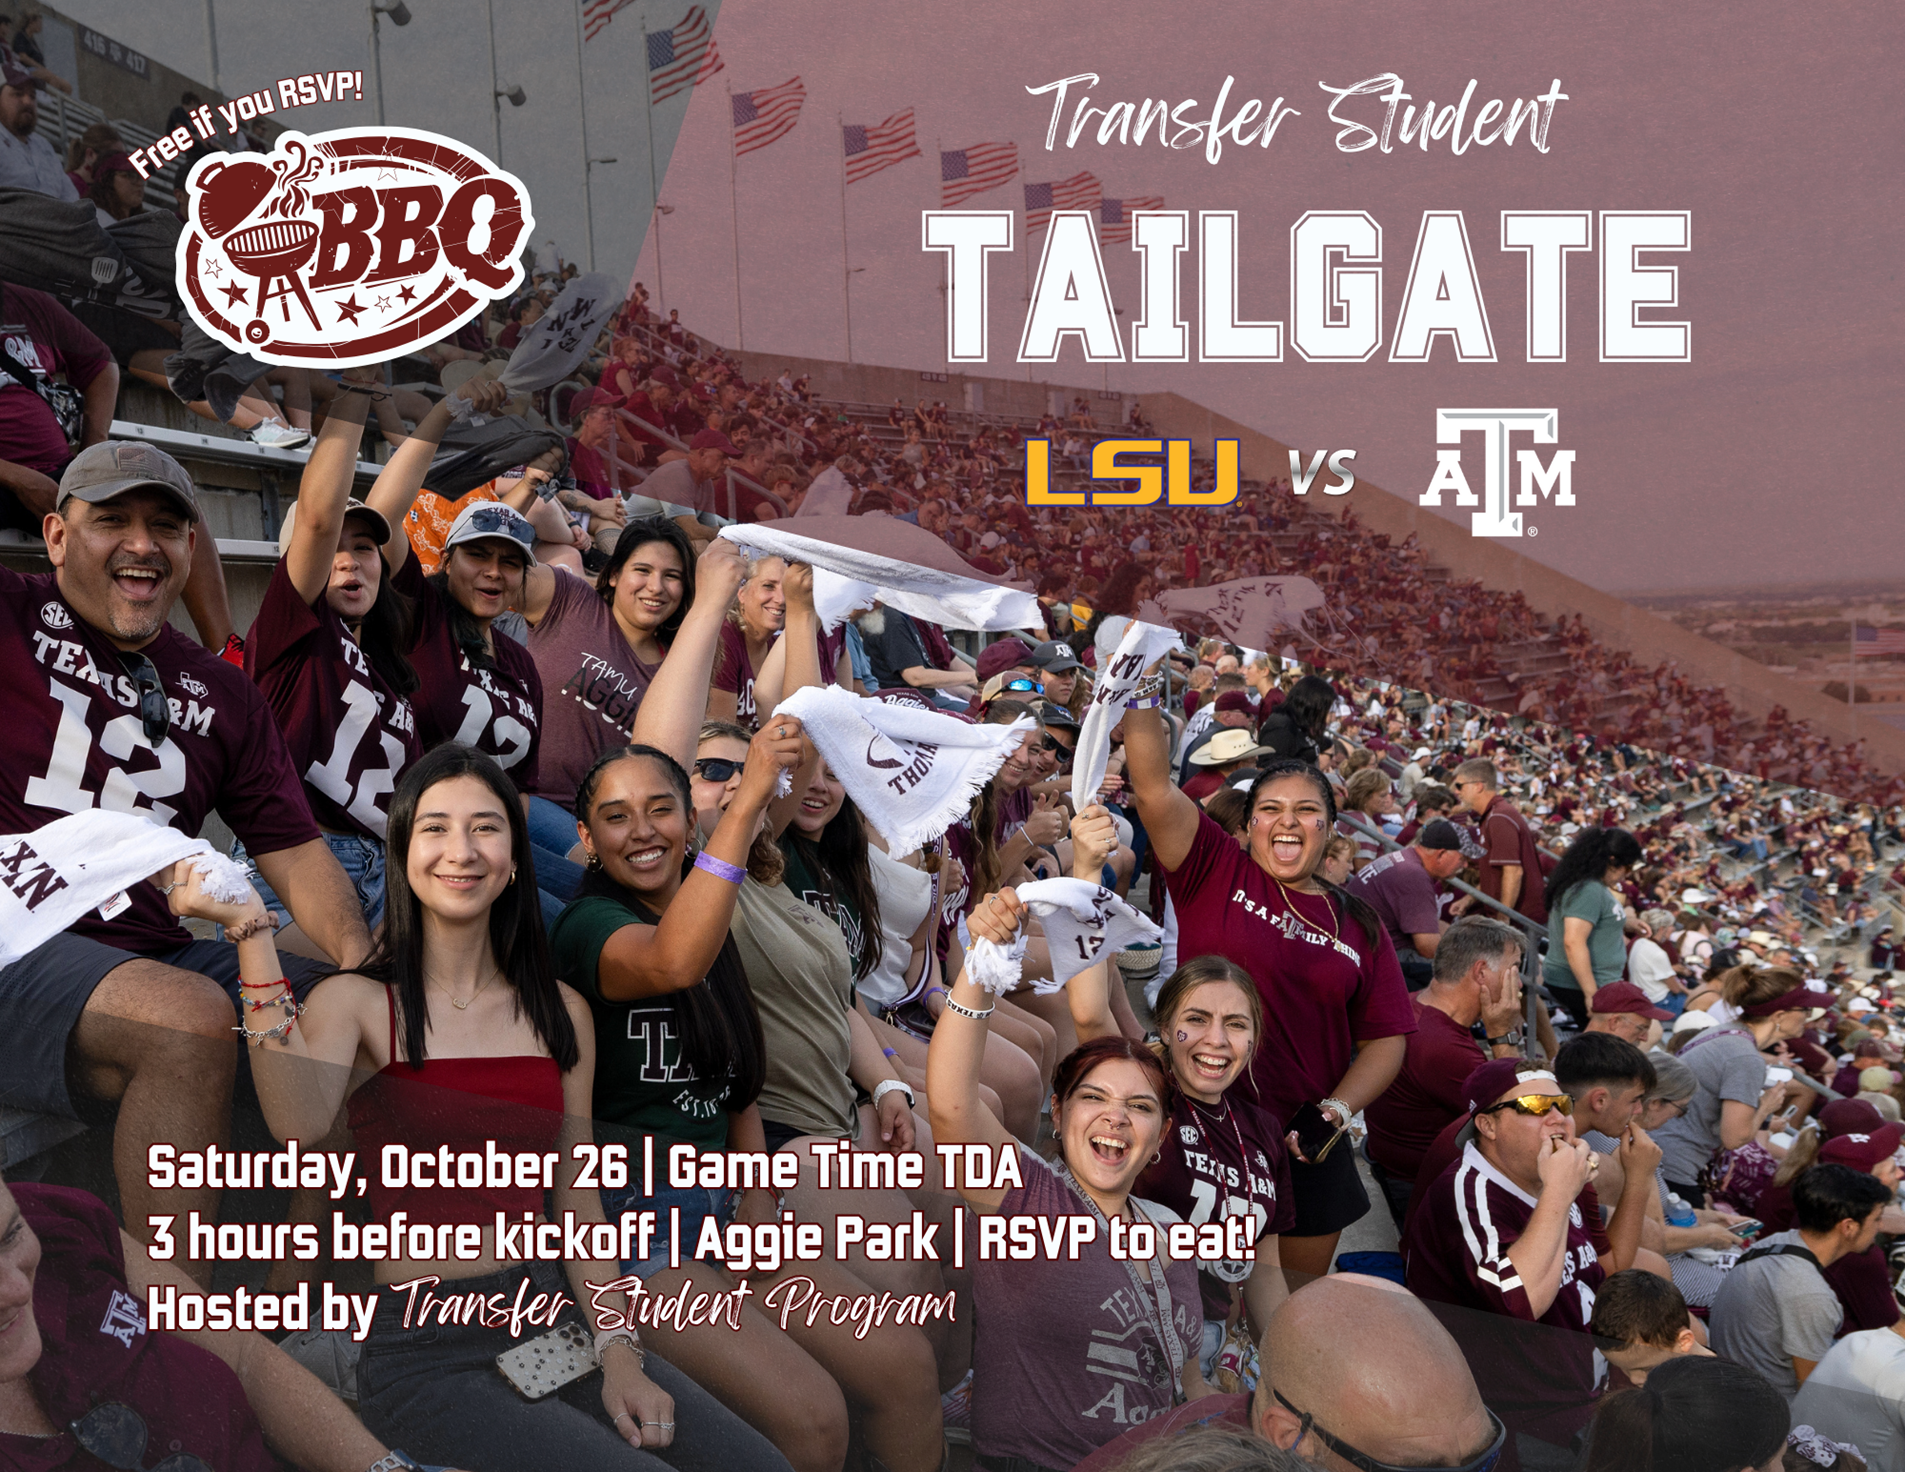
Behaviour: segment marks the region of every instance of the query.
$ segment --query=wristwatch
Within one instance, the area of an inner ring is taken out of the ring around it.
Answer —
[[[1487,1043],[1492,1046],[1505,1044],[1520,1047],[1524,1039],[1524,1032],[1522,1027],[1518,1026],[1503,1035],[1487,1037]]]
[[[399,1472],[402,1468],[407,1472],[423,1472],[422,1465],[401,1450],[393,1448],[368,1468],[366,1472]]]
[[[871,1095],[871,1101],[876,1108],[887,1094],[897,1090],[904,1093],[911,1108],[916,1101],[912,1090],[903,1080],[890,1078],[877,1085]]]

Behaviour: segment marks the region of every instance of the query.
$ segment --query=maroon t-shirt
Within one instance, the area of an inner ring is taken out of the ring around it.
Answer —
[[[378,674],[323,593],[310,605],[301,598],[282,558],[274,569],[261,608],[246,640],[245,666],[270,702],[295,770],[301,772],[312,812],[320,826],[341,833],[358,832],[381,841],[386,837],[388,800],[403,769],[421,756],[414,708]]]
[[[37,290],[0,283],[0,341],[23,366],[44,377],[62,373],[71,386],[82,391],[113,358],[103,343],[55,299]],[[73,453],[51,408],[35,391],[17,382],[10,374],[0,371],[0,457],[56,478]]]
[[[1490,898],[1499,900],[1503,890],[1502,865],[1521,865],[1522,872],[1521,887],[1513,909],[1536,923],[1545,924],[1548,919],[1544,895],[1544,870],[1536,839],[1524,816],[1503,797],[1493,798],[1480,821],[1480,838],[1487,851],[1479,869],[1480,887]]]
[[[1439,933],[1440,913],[1436,883],[1413,848],[1405,847],[1377,857],[1348,881],[1345,888],[1368,902],[1383,922],[1398,953],[1414,954],[1413,935]]]
[[[542,743],[538,774],[539,794],[565,808],[572,808],[578,783],[598,755],[610,745],[627,745],[636,713],[659,666],[645,664],[635,655],[611,609],[590,583],[561,569],[554,570],[551,602],[540,621],[531,628],[527,645],[549,697],[543,712]]]
[[[1179,921],[1179,957],[1185,960],[1208,954],[1224,955],[1251,975],[1264,1004],[1265,1028],[1251,1065],[1258,1098],[1280,1120],[1288,1120],[1300,1105],[1329,1096],[1352,1062],[1355,1043],[1411,1033],[1416,1025],[1394,950],[1385,933],[1368,938],[1333,898],[1282,888],[1208,815],[1200,814],[1196,836],[1182,865],[1165,876]]]
[[[1168,1324],[1160,1324],[1156,1289],[1139,1294],[1124,1263],[1112,1260],[1104,1226],[1074,1261],[1047,1259],[1041,1252],[1029,1260],[978,1261],[973,1268],[973,1352],[972,1443],[975,1455],[1024,1458],[1048,1468],[1068,1469],[1131,1427],[1169,1412],[1174,1406],[1173,1363],[1197,1355],[1203,1334],[1196,1269],[1190,1262],[1152,1262],[1153,1275],[1162,1265],[1171,1300]],[[1032,1150],[1019,1148],[1019,1170],[1025,1185],[1005,1191],[999,1214],[1052,1218],[1089,1214],[1090,1208]],[[1167,1333],[1178,1339],[1175,1357],[1162,1337]],[[1149,1215],[1163,1221],[1169,1214],[1153,1206]]]
[[[410,659],[422,683],[414,697],[420,743],[425,751],[445,741],[458,741],[494,757],[524,794],[538,791],[540,717],[543,701],[542,681],[526,648],[493,628],[494,669],[474,667],[457,643],[446,600],[427,584],[414,556],[395,574],[392,585],[415,601],[416,615]]]
[[[1408,1289],[1433,1306],[1448,1306],[1437,1315],[1455,1337],[1470,1365],[1488,1367],[1477,1379],[1486,1402],[1512,1430],[1564,1445],[1591,1417],[1595,1381],[1593,1343],[1587,1331],[1597,1291],[1607,1274],[1591,1242],[1579,1204],[1571,1204],[1561,1285],[1548,1309],[1537,1320],[1508,1251],[1526,1229],[1538,1201],[1488,1163],[1472,1143],[1435,1181],[1420,1189],[1403,1243]]]
[[[128,1405],[146,1424],[148,1465],[180,1450],[223,1472],[275,1472],[281,1465],[268,1450],[237,1375],[219,1357],[174,1334],[148,1330],[145,1301],[129,1290],[118,1223],[103,1202],[80,1190],[18,1182],[11,1187],[22,1216],[40,1242],[41,1256],[34,1282],[32,1311],[42,1343],[42,1354],[28,1376],[48,1418],[63,1429],[104,1402]],[[103,1464],[81,1450],[70,1430],[48,1438],[0,1433],[0,1465],[26,1472],[100,1468]]]
[[[748,652],[746,636],[742,629],[729,620],[721,628],[719,649],[712,681],[712,688],[736,695],[736,723],[751,731],[757,729],[758,717],[754,693],[754,672]]]
[[[242,672],[167,625],[141,652],[152,662],[170,702],[172,721],[166,741],[155,751],[144,733],[136,685],[107,636],[82,622],[60,595],[54,573],[24,575],[0,568],[0,686],[7,691],[5,743],[0,743],[0,833],[27,833],[61,817],[96,807],[140,814],[194,837],[215,809],[254,856],[317,841],[319,833],[271,709],[261,690]],[[141,884],[129,891],[132,905],[109,922],[90,911],[72,930],[129,952],[158,955],[191,941],[155,887]]]
[[[1369,1132],[1366,1147],[1370,1159],[1391,1175],[1414,1182],[1433,1143],[1451,1121],[1466,1117],[1465,1081],[1489,1056],[1466,1029],[1446,1014],[1424,1003],[1419,993],[1410,998],[1418,1029],[1409,1037],[1403,1066],[1387,1090],[1364,1109]]]
[[[1892,1288],[1892,1277],[1883,1248],[1876,1242],[1864,1252],[1850,1254],[1839,1259],[1824,1269],[1823,1274],[1847,1312],[1839,1335],[1859,1331],[1888,1328],[1899,1321],[1901,1312]]]
[[[1232,1089],[1216,1111],[1176,1093],[1159,1160],[1145,1169],[1132,1190],[1141,1197],[1165,1206],[1193,1225],[1236,1216],[1254,1217],[1253,1242],[1288,1231],[1295,1225],[1295,1208],[1283,1128],[1276,1116],[1247,1100],[1248,1084]],[[1214,1259],[1199,1262],[1204,1318],[1223,1321],[1230,1309],[1230,1287],[1246,1281],[1255,1265],[1250,1259]]]

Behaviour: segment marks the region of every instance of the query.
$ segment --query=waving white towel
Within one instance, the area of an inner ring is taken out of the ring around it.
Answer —
[[[782,701],[774,713],[794,715],[865,818],[886,840],[892,853],[906,853],[937,837],[968,812],[972,799],[1035,724],[1027,717],[1008,725],[973,725],[952,716],[912,706],[862,698],[836,686],[808,686]]]
[[[111,904],[128,889],[180,859],[193,859],[214,897],[235,902],[243,898],[248,887],[244,870],[200,839],[192,838],[138,815],[90,809],[62,818],[31,832],[0,838],[0,966],[11,964],[75,923],[88,912]]]
[[[1109,761],[1110,734],[1133,690],[1141,680],[1144,669],[1178,646],[1179,636],[1171,629],[1129,620],[1111,657],[1101,658],[1090,703],[1082,722],[1075,755],[1072,793],[1076,807],[1081,812],[1095,800]]]
[[[1048,944],[1054,974],[1050,981],[1034,980],[1034,993],[1047,994],[1060,991],[1072,977],[1094,965],[1110,961],[1114,953],[1134,945],[1149,945],[1161,939],[1162,930],[1109,889],[1073,877],[1031,882],[1017,887],[1018,896],[1040,919]],[[966,971],[972,981],[991,992],[1008,992],[1022,980],[1023,936],[1007,949],[983,939],[974,939],[966,952]]]
[[[718,534],[757,556],[777,556],[806,563],[877,590],[879,600],[908,614],[945,627],[990,631],[1042,628],[1044,620],[1035,597],[1022,589],[982,580],[934,534],[890,517],[829,517],[800,518],[801,535],[773,523],[732,525]],[[841,618],[852,601],[832,606]]]

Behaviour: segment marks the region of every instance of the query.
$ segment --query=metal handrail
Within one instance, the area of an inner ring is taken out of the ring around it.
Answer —
[[[728,467],[724,469],[728,496],[729,513],[727,520],[731,522],[738,521],[736,487],[737,482],[766,499],[782,517],[789,515],[786,504],[775,494],[745,475]],[[623,407],[618,410],[615,424],[619,425],[620,417],[625,416],[643,429],[653,434],[671,448],[688,454],[688,445],[664,427],[650,423]],[[612,426],[610,452],[617,463],[622,463],[615,441],[615,432]]]

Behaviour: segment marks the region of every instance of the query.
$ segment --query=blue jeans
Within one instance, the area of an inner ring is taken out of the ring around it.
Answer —
[[[602,1189],[601,1196],[605,1219],[612,1224],[618,1222],[622,1212],[656,1212],[658,1228],[646,1257],[621,1262],[621,1270],[645,1279],[668,1267],[669,1209],[680,1207],[680,1241],[684,1265],[690,1261],[705,1218],[713,1216],[721,1229],[734,1219],[737,1193],[700,1187],[676,1188],[659,1183],[652,1197],[642,1195],[639,1182],[622,1189]]]
[[[577,842],[576,820],[569,812],[548,799],[533,795],[528,799],[527,827],[546,924],[553,924],[555,918],[574,896],[584,874],[582,866],[569,860],[567,855]]]
[[[322,838],[352,883],[367,927],[374,931],[380,924],[384,915],[386,894],[386,848],[381,841],[361,835],[343,835],[323,833]],[[290,919],[287,907],[268,884],[240,841],[235,838],[230,851],[231,859],[245,867],[250,881],[264,903],[283,927]]]

